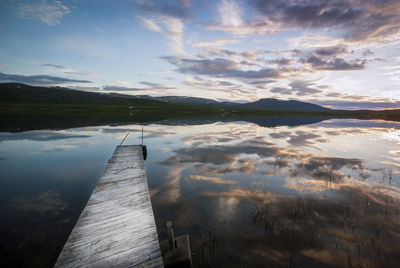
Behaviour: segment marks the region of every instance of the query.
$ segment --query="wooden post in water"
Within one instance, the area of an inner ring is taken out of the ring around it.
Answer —
[[[182,268],[193,268],[191,253],[189,236],[187,234],[179,236],[175,239],[171,220],[166,223],[168,238],[168,245],[170,247],[166,251],[163,256],[164,263],[166,268],[173,268],[177,267]],[[165,241],[161,243],[165,245]]]
[[[172,222],[170,221],[168,221],[166,225],[167,226],[167,230],[169,243],[169,250],[171,250],[172,251],[175,247],[175,241],[174,234],[172,226]]]

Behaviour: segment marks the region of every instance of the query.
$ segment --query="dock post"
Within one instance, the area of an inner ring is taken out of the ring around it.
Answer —
[[[168,244],[168,250],[164,253],[163,258],[165,268],[193,268],[191,253],[189,236],[187,234],[179,236],[175,239],[173,228],[172,221],[168,221],[166,224],[168,237],[168,242],[165,240],[161,243],[165,245],[164,248],[167,248],[167,242]]]
[[[169,248],[171,251],[174,250],[175,246],[175,241],[173,229],[171,220],[170,222],[169,220],[166,224],[167,228],[168,238],[169,244]]]

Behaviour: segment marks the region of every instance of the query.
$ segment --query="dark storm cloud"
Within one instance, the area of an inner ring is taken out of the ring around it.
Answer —
[[[183,5],[178,1],[152,1],[144,0],[142,1],[138,1],[138,4],[141,11],[149,15],[163,15],[173,17],[180,19],[187,19],[191,17],[191,13],[187,6]]]
[[[72,83],[91,83],[91,81],[85,80],[80,80],[61,77],[56,76],[42,75],[34,75],[30,76],[13,74],[7,74],[0,72],[0,81],[4,81],[11,82],[9,81],[24,83],[32,85],[54,85]]]
[[[400,24],[399,18],[400,4],[398,1],[387,1],[365,0],[361,1],[343,0],[335,0],[331,1],[325,0],[309,0],[287,1],[272,0],[268,1],[264,0],[251,1],[253,7],[263,16],[270,21],[276,22],[287,27],[298,28],[327,28],[331,30],[339,30],[344,37],[353,40],[359,40],[377,37],[384,37],[398,32]]]
[[[331,60],[326,60],[322,58],[315,56],[311,56],[306,59],[302,58],[299,62],[305,63],[309,63],[312,67],[313,69],[320,70],[358,70],[363,69],[365,66],[366,60],[355,60],[351,62],[348,62],[342,58],[335,58]]]
[[[275,78],[279,77],[279,73],[277,70],[270,68],[264,68],[257,70],[243,70],[239,69],[240,64],[235,61],[221,58],[211,59],[189,59],[167,56],[161,58],[178,67],[177,71],[182,73],[200,75],[206,75],[216,77],[228,77],[239,78],[256,79],[271,78]]]

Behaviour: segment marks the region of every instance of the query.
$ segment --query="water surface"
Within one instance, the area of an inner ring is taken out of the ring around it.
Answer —
[[[255,120],[228,122],[201,122],[179,121],[145,125],[144,140],[148,150],[148,158],[145,164],[160,241],[166,239],[164,223],[172,219],[176,235],[189,233],[195,265],[200,266],[236,267],[295,266],[311,267],[332,266],[398,267],[400,263],[400,168],[400,124],[386,121],[332,120],[313,119],[289,122],[275,118],[268,120]],[[114,150],[126,133],[130,133],[124,144],[140,144],[141,128],[137,123],[131,125],[82,127],[63,130],[36,130],[14,133],[0,132],[0,258],[2,263],[12,266],[51,267],[97,182]]]

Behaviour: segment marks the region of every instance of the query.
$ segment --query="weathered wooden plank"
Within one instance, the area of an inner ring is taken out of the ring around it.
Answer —
[[[115,151],[86,206],[82,212],[54,267],[163,267],[160,248],[148,188],[146,174],[144,168],[141,146],[118,146]]]

